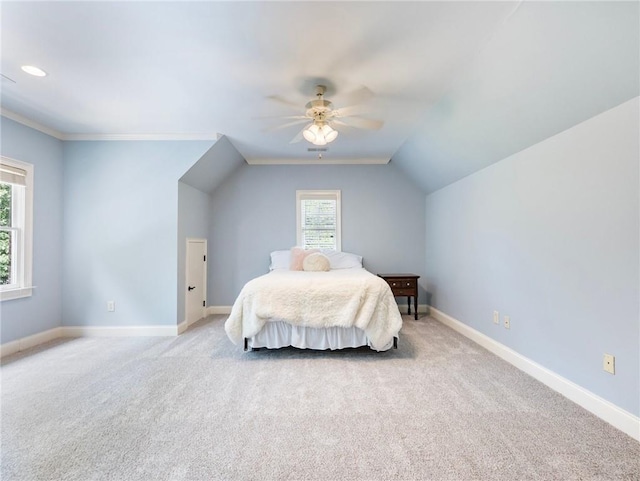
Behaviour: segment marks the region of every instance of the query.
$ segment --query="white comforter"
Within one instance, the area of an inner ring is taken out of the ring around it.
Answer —
[[[321,328],[333,326],[348,327],[354,326],[364,330],[374,349],[383,349],[398,333],[402,325],[401,315],[387,282],[362,268],[318,272],[276,270],[252,280],[245,284],[234,304],[230,315],[225,324],[227,335],[234,343],[239,344],[246,338],[252,337],[261,330],[265,323],[272,319],[283,320],[294,325]]]

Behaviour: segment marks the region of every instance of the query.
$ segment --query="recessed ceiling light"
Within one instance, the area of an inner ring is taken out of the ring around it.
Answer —
[[[41,69],[35,66],[25,65],[21,67],[23,71],[31,75],[39,77],[43,77],[47,75],[47,73]]]

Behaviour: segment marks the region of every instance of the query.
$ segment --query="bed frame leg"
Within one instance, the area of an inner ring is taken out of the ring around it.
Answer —
[[[246,338],[244,338],[244,351],[247,351],[248,349],[248,339]]]
[[[398,337],[394,337],[393,342],[393,348],[396,349],[398,348]]]

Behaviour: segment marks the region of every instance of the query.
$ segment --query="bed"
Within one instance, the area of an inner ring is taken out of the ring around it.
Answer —
[[[267,348],[271,349],[291,346],[302,349],[340,349],[367,346],[376,351],[384,351],[397,346],[397,337],[402,325],[402,319],[394,297],[387,283],[382,279],[366,270],[362,265],[362,257],[353,254],[326,250],[303,251],[297,247],[290,250],[272,252],[270,272],[247,282],[234,302],[229,318],[225,321],[225,330],[231,341],[248,349]],[[322,261],[324,269],[305,269],[312,259]]]

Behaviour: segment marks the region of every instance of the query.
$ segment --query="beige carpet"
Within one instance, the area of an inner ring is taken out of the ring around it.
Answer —
[[[398,350],[380,353],[364,350],[317,352],[291,350],[247,352],[229,342],[224,333],[222,315],[202,320],[178,338],[89,338],[59,341],[3,359],[1,371],[1,480],[212,480],[216,479],[365,480],[640,480],[640,444],[433,319],[405,317]]]

